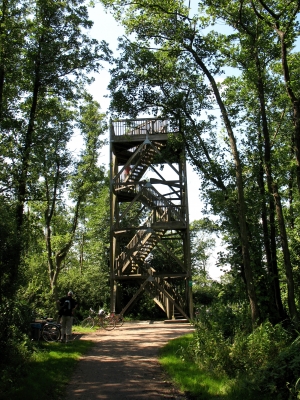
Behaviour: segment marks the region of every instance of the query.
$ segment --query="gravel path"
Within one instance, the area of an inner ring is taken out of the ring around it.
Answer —
[[[88,354],[80,360],[71,381],[67,387],[65,400],[91,400],[96,399],[131,400],[186,399],[186,397],[181,393],[168,381],[157,360],[158,349],[172,339],[193,331],[193,326],[183,323],[152,323],[126,323],[120,328],[110,331],[99,330],[88,335],[84,335],[81,340],[87,339],[95,341],[95,345]]]

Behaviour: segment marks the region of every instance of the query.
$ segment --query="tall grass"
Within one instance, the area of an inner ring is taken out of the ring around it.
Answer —
[[[187,394],[192,398],[206,400],[217,399],[227,399],[226,395],[230,386],[230,381],[224,376],[210,372],[205,369],[200,367],[190,356],[190,346],[192,345],[194,338],[192,334],[187,335],[170,341],[165,347],[160,350],[159,361],[172,380],[179,389]]]
[[[300,399],[300,338],[295,338],[295,332],[289,332],[280,325],[273,325],[266,322],[249,334],[240,332],[233,337],[225,338],[216,325],[210,327],[199,322],[196,326],[195,333],[172,341],[161,350],[160,357],[160,362],[181,390],[189,394],[192,399],[210,400],[214,399],[233,400],[285,400]]]

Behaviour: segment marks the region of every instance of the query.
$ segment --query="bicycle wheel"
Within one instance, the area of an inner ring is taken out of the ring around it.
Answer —
[[[116,315],[115,318],[115,323],[116,327],[121,327],[123,325],[124,321],[124,319],[122,315]]]
[[[103,326],[101,324],[101,318],[99,316],[95,316],[94,319],[94,325],[95,327],[99,327]]]
[[[81,326],[85,328],[93,328],[94,326],[94,319],[92,317],[88,317],[86,318],[82,321]]]
[[[115,319],[112,317],[107,316],[109,317],[100,318],[100,326],[106,330],[112,330],[114,329],[116,325],[115,324]]]
[[[61,332],[59,326],[55,324],[51,323],[46,323],[43,328],[42,331],[42,338],[47,342],[54,342],[59,340],[61,336]]]

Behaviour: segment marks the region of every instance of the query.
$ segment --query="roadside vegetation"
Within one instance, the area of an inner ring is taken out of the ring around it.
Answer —
[[[199,314],[199,318],[195,323],[195,332],[180,338],[172,340],[160,351],[160,362],[174,383],[192,399],[211,400],[215,399],[230,400],[276,400],[285,400],[300,399],[300,335],[290,326],[285,327],[281,324],[273,325],[267,321],[251,332],[239,330],[234,336],[235,325],[232,319],[231,324],[231,332],[228,331],[228,325],[222,325],[222,321],[208,313],[216,311],[212,305],[209,312],[205,309]]]
[[[160,362],[172,381],[180,390],[184,392],[192,398],[197,398],[205,400],[209,400],[217,397],[221,399],[227,392],[230,381],[224,376],[219,376],[207,370],[196,363],[191,354],[191,348],[193,345],[193,335],[191,334],[170,341],[165,347],[161,349],[159,357]]]
[[[13,361],[7,368],[3,370],[0,382],[0,400],[38,400],[42,399],[49,400],[60,399],[71,377],[75,367],[80,357],[88,351],[93,345],[92,341],[80,340],[74,340],[72,343],[64,344],[57,342],[52,343],[36,342],[29,344],[26,351],[25,343],[20,347],[20,351]]]

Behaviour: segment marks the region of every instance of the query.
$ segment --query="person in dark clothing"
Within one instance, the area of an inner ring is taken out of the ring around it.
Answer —
[[[74,292],[70,291],[69,291],[67,295],[68,296],[63,297],[57,301],[59,303],[60,307],[59,314],[61,318],[61,334],[62,342],[65,336],[65,339],[66,343],[70,341],[71,340],[72,332],[72,323],[74,310],[76,309],[78,304],[74,298],[72,297]]]

